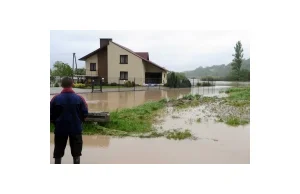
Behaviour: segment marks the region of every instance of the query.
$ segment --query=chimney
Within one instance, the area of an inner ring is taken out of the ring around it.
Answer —
[[[100,39],[100,48],[105,46],[109,44],[109,41],[113,41],[112,40],[111,38],[103,38],[105,39],[101,38]]]

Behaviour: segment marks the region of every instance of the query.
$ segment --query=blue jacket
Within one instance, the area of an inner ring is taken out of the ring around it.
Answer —
[[[88,107],[85,100],[80,96],[74,93],[74,91],[70,88],[64,88],[61,93],[53,97],[50,103],[50,121],[55,124],[55,129],[54,133],[58,135],[66,135],[81,134],[83,129],[82,124],[84,120],[88,114]]]

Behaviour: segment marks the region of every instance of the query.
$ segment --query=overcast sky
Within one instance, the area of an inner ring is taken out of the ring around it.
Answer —
[[[62,61],[72,66],[72,53],[76,53],[77,60],[78,59],[100,47],[99,38],[112,38],[114,42],[124,46],[136,52],[149,52],[150,60],[166,68],[171,71],[182,71],[193,70],[198,67],[201,66],[205,67],[214,65],[227,64],[232,61],[233,57],[235,43],[239,40],[241,41],[244,49],[244,58],[250,58],[250,42],[249,33],[245,31],[50,31],[50,68],[55,61]],[[84,67],[84,61],[77,61],[78,67]]]

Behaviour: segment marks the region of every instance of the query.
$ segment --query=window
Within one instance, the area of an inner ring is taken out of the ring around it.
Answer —
[[[120,80],[128,80],[128,72],[122,72],[121,70],[120,75]]]
[[[120,55],[120,64],[128,64],[128,55]]]
[[[90,63],[90,71],[96,71],[96,63]]]

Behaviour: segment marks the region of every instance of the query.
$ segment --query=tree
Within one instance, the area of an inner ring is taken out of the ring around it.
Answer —
[[[61,76],[59,77],[67,76],[71,76],[73,75],[73,71],[71,67],[66,63],[64,63],[60,61],[56,61],[53,66],[53,68],[52,75],[55,76]]]
[[[181,88],[191,87],[191,83],[190,82],[183,73],[179,73],[171,72],[169,74],[168,72],[167,79],[167,86],[173,88],[179,88],[183,87]]]
[[[240,77],[240,71],[243,60],[243,50],[242,45],[240,41],[239,40],[236,44],[235,48],[234,46],[235,54],[233,54],[234,58],[232,64],[231,62],[232,70],[236,75],[237,81],[239,81]]]
[[[50,83],[53,83],[55,80],[55,76],[54,78],[53,73],[51,69],[50,70]]]
[[[242,81],[250,81],[250,71],[245,69],[241,69],[240,73],[240,77],[239,80]]]
[[[74,74],[77,75],[86,75],[86,69],[84,68],[78,68],[76,72],[76,70],[74,70]]]

